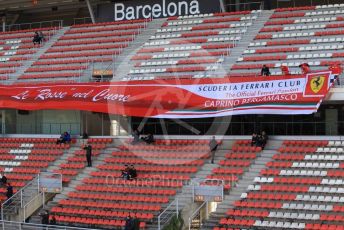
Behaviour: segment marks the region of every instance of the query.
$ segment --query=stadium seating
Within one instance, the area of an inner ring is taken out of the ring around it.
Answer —
[[[0,45],[0,81],[9,80],[13,82],[14,79],[11,76],[18,71],[26,60],[30,60],[32,55],[36,53],[42,45],[34,45],[32,41],[35,31],[41,31],[45,37],[45,41],[47,41],[57,32],[59,28],[46,28],[25,30],[6,32],[1,32],[0,35],[1,40]]]
[[[247,170],[262,149],[259,147],[251,146],[251,140],[239,140],[234,143],[231,152],[225,155],[226,160],[223,160],[219,162],[220,167],[215,168],[212,172],[213,173],[206,178],[211,179],[217,179],[225,181],[225,189],[230,189],[233,182],[237,182],[245,171]]]
[[[59,173],[63,175],[62,180],[64,183],[68,183],[73,178],[83,169],[86,167],[86,163],[85,150],[82,149],[86,146],[82,145],[81,148],[75,151],[73,156],[68,158],[66,163],[60,164],[60,169],[56,170],[54,170],[55,173]],[[92,156],[93,160],[95,160],[97,156],[101,153],[101,151],[107,147],[107,144],[110,144],[113,140],[109,138],[91,138],[87,140],[87,143],[92,145]]]
[[[124,77],[123,80],[140,80],[163,79],[170,79],[174,77],[183,78],[199,78],[213,76],[215,71],[219,70],[224,57],[229,54],[229,50],[240,40],[243,34],[247,32],[247,28],[251,26],[253,22],[259,15],[260,11],[241,11],[243,12],[220,13],[197,15],[190,17],[171,17],[163,24],[162,28],[157,30],[155,35],[151,36],[150,41],[145,44],[132,59],[134,63],[135,68],[131,70],[129,76]]]
[[[301,63],[308,62],[312,70],[326,69],[330,65],[335,63],[342,62],[344,34],[343,30],[344,10],[343,4],[335,4],[335,5],[312,7],[300,7],[293,8],[277,9],[256,37],[254,42],[252,42],[241,58],[239,58],[236,64],[232,66],[231,73],[236,74],[240,73],[259,74],[263,64],[267,64],[272,74],[275,75],[282,74],[281,70],[279,69],[281,65],[287,65],[293,74],[301,73],[298,67]]]
[[[64,151],[70,147],[70,144],[66,144],[56,145],[56,139],[50,138],[0,138],[0,172],[8,178],[8,182],[17,190],[24,186],[27,182],[31,180],[39,174],[41,170],[45,169],[64,153]],[[6,188],[1,186],[0,193],[5,195]],[[6,198],[1,194],[0,199],[3,201]]]
[[[343,217],[340,213],[342,209],[341,203],[344,202],[342,195],[344,191],[342,187],[343,165],[343,142],[339,141],[284,141],[283,145],[273,157],[273,161],[267,163],[267,168],[262,170],[260,175],[254,179],[254,184],[250,185],[247,192],[241,195],[241,200],[235,202],[235,208],[231,209],[227,212],[228,217],[220,220],[220,225],[213,230],[240,228],[255,228],[273,229],[277,228],[290,229],[343,229]]]
[[[106,158],[103,164],[97,166],[98,170],[90,173],[90,177],[84,179],[82,184],[77,187],[75,192],[70,192],[67,199],[61,200],[58,205],[51,210],[56,217],[58,222],[62,224],[69,224],[86,227],[91,226],[106,228],[110,228],[119,227],[124,225],[124,220],[129,214],[133,217],[137,217],[141,222],[142,229],[172,200],[178,189],[182,188],[184,182],[188,181],[192,175],[197,172],[198,168],[203,165],[204,159],[209,157],[209,149],[207,140],[200,141],[184,140],[157,140],[154,145],[139,144],[135,145],[131,145],[129,141],[120,146],[118,151],[113,152],[111,157]],[[129,165],[133,164],[137,170],[138,176],[136,180],[129,181],[121,178],[121,171],[125,169],[125,164]]]
[[[73,26],[56,42],[26,71],[26,73],[19,78],[21,82],[35,79],[40,81],[52,80],[57,81],[69,79],[73,81],[79,81],[79,77],[87,70],[91,63],[110,63],[114,60],[115,56],[120,54],[124,48],[128,46],[135,38],[147,25],[148,20],[134,20],[130,21],[105,23],[78,25]]]

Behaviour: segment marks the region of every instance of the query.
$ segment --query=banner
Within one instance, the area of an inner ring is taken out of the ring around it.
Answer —
[[[64,110],[80,110],[141,117],[170,118],[194,118],[215,117],[246,114],[310,114],[316,112],[331,85],[331,72],[319,72],[309,74],[305,76],[301,75],[258,77],[247,77],[187,79],[117,82],[105,83],[90,83],[24,86],[0,86],[0,108],[7,108],[25,110],[45,110],[49,109]]]
[[[129,1],[117,1],[113,4],[100,4],[97,8],[97,12],[98,18],[103,19],[107,19],[113,21],[131,20],[140,19],[163,18],[178,16],[192,15],[212,13],[221,12],[220,0],[211,1],[207,0],[154,0],[156,1],[148,0],[131,0]]]

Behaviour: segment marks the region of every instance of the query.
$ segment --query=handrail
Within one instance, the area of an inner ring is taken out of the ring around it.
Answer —
[[[226,7],[238,7],[243,6],[244,8],[243,10],[251,10],[251,6],[254,5],[258,5],[260,6],[255,8],[262,10],[264,5],[264,2],[245,2],[247,3],[243,3],[229,4],[225,4]],[[239,9],[240,12],[242,9]],[[249,7],[246,7],[247,6]],[[249,9],[246,9],[247,8]]]
[[[7,32],[8,31],[13,31],[29,29],[33,29],[44,28],[50,26],[50,27],[54,27],[54,25],[57,25],[58,28],[62,28],[63,26],[63,20],[52,20],[50,21],[45,21],[29,23],[25,23],[8,25],[5,26]],[[48,26],[43,26],[45,24]],[[38,25],[37,27],[34,25]],[[0,27],[1,29],[2,27],[2,26]]]
[[[24,204],[23,211],[23,221],[24,223],[27,217],[26,216],[26,209],[29,205],[30,204],[38,197],[41,196],[43,196],[43,192],[38,193],[36,196],[34,196],[25,206]],[[42,200],[42,205],[43,205],[45,201],[44,200],[44,196]]]
[[[191,215],[188,220],[189,227],[187,228],[190,230],[191,230],[191,228],[192,220],[196,217],[199,212],[200,214],[200,210],[206,205],[206,215],[208,218],[208,201],[206,201],[202,203],[202,205],[197,208]]]
[[[171,206],[172,208],[172,205],[176,205],[176,213],[178,217],[179,215],[179,203],[178,199],[176,199],[168,205],[163,212],[162,211],[158,217],[158,230],[161,230],[163,227],[161,223],[162,215],[170,209]],[[172,216],[167,217],[169,218]],[[164,219],[166,219],[165,217]]]
[[[3,230],[7,230],[9,226],[10,227],[16,227],[16,229],[36,230],[39,229],[59,230],[98,230],[100,229],[92,228],[72,227],[60,225],[46,225],[30,223],[17,222],[13,221],[4,221],[0,220],[0,229]]]

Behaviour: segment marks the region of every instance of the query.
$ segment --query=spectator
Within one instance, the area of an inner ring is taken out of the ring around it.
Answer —
[[[63,132],[65,133],[61,134],[60,138],[57,140],[56,144],[66,143],[70,143],[71,139],[71,137],[69,133],[67,132]]]
[[[57,223],[55,216],[52,216],[52,217],[49,224],[52,225],[56,225]]]
[[[39,214],[41,218],[41,224],[45,225],[49,225],[49,217],[50,215],[48,210],[47,210],[43,211],[43,212]]]
[[[86,150],[86,155],[87,165],[88,167],[92,167],[92,146],[89,144],[88,144],[82,149]]]
[[[270,68],[265,65],[264,64],[261,70],[261,75],[264,76],[270,76],[271,74],[269,69]]]
[[[252,135],[251,144],[251,146],[256,146],[257,144],[257,133],[254,132]]]
[[[41,42],[41,40],[38,32],[36,31],[33,38],[33,43],[34,45],[42,43]]]
[[[10,183],[8,183],[6,195],[7,199],[9,199],[13,196],[14,192],[13,194],[13,188]]]
[[[330,66],[329,69],[335,77],[336,80],[338,85],[340,85],[339,75],[340,76],[342,74],[343,70],[340,64],[339,63],[335,63],[335,64]]]
[[[148,144],[151,144],[155,142],[153,134],[150,133],[145,137],[141,139]]]
[[[132,230],[139,230],[140,228],[140,222],[137,218],[133,218],[132,221]]]
[[[257,147],[262,147],[262,138],[261,134],[257,134],[256,148]]]
[[[129,169],[129,173],[130,179],[134,179],[137,178],[137,171],[134,166],[135,165],[131,165],[131,167]]]
[[[261,136],[261,146],[264,151],[264,149],[265,148],[268,138],[268,137],[265,131],[262,131]]]
[[[133,228],[133,222],[131,216],[129,215],[126,219],[125,223],[125,227],[124,230],[132,230]]]
[[[44,35],[42,31],[40,31],[39,34],[40,44],[45,41],[45,39]]]
[[[308,63],[304,63],[298,66],[301,68],[302,74],[308,74],[310,71],[310,67]]]
[[[88,139],[89,137],[89,136],[85,131],[82,136],[82,139]]]
[[[133,145],[140,142],[140,134],[138,130],[136,129],[135,129],[132,134],[133,138],[134,138],[131,144],[133,144]]]
[[[217,140],[216,142],[215,137],[214,135],[212,139],[209,143],[209,146],[211,154],[211,161],[212,165],[214,163],[215,153],[217,149],[218,145]]]
[[[126,166],[125,164],[125,168],[126,169],[122,170],[122,175],[120,176],[124,179],[129,180],[130,178],[130,174],[129,173],[130,169],[127,164]]]
[[[0,181],[1,185],[6,185],[7,183],[7,177],[5,175],[1,175],[0,173],[1,178]]]
[[[288,66],[284,65],[281,65],[280,69],[281,69],[283,75],[290,75],[290,72]]]

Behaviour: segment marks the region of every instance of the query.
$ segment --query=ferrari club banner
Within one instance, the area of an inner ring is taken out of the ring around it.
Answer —
[[[81,110],[140,117],[171,118],[194,118],[226,116],[244,114],[310,114],[316,112],[322,100],[328,92],[331,85],[331,72],[319,72],[306,75],[275,76],[267,77],[238,77],[215,79],[165,80],[120,82],[75,84],[20,86],[16,85],[8,86],[0,86],[0,108],[7,108],[25,110],[44,110],[48,109],[63,110]]]

